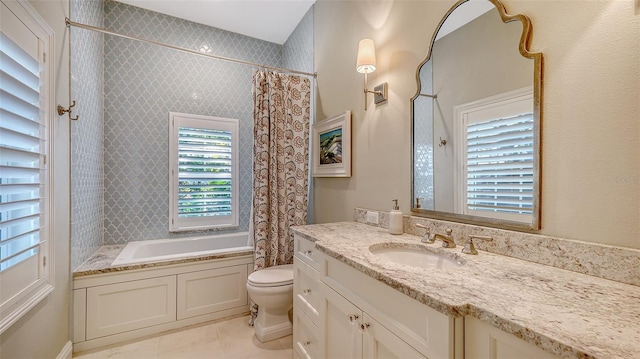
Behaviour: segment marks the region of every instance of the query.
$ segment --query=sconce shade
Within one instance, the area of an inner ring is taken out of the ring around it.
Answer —
[[[357,72],[362,73],[373,73],[376,69],[376,64],[375,49],[374,44],[372,39],[364,39],[359,42],[357,61]]]

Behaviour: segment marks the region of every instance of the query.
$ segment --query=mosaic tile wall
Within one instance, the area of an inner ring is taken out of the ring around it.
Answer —
[[[103,34],[76,28],[72,28],[70,37],[71,41],[71,99],[76,101],[76,105],[73,109],[73,115],[80,115],[79,121],[71,121],[71,248],[71,264],[74,269],[96,251],[102,244],[104,214],[103,209],[103,141]],[[103,0],[71,0],[71,17],[73,21],[84,23],[99,27],[103,27]]]
[[[105,163],[104,204],[104,245],[121,244],[130,241],[186,236],[168,233],[168,115],[170,111],[240,119],[240,222],[239,231],[247,231],[249,223],[252,173],[252,104],[251,83],[252,69],[246,66],[199,57],[169,49],[105,35],[105,95],[104,159]],[[282,66],[283,46],[110,1],[105,1],[105,27],[114,31],[217,55],[274,66]]]
[[[282,66],[285,68],[308,72],[312,73],[314,71],[313,60],[313,7],[311,7],[294,30],[283,46],[283,61]]]

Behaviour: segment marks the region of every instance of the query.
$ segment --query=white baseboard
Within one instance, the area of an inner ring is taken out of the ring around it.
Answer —
[[[56,359],[70,359],[72,358],[73,346],[71,341],[68,341],[57,356],[56,355]]]

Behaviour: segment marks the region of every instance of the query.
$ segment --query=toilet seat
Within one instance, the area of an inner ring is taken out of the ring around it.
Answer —
[[[248,283],[255,287],[271,287],[284,286],[293,284],[293,267],[292,263],[287,265],[279,265],[262,269],[251,273],[248,277]]]

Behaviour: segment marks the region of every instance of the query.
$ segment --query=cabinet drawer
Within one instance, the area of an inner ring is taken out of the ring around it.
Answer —
[[[317,271],[319,269],[321,254],[315,247],[315,243],[314,242],[301,237],[298,235],[294,235],[294,244],[295,256],[299,258]]]
[[[132,330],[170,322],[176,320],[176,277],[172,276],[162,277],[87,288],[87,320],[86,336],[87,340]]]
[[[294,304],[293,324],[294,328],[293,333],[293,340],[294,352],[301,358],[308,359],[319,358],[321,357],[320,350],[321,348],[319,338],[319,328],[299,309],[301,308]]]
[[[459,318],[455,319],[438,312],[381,282],[366,275],[346,264],[323,254],[320,273],[320,279],[347,299],[369,314],[385,327],[416,349],[424,356],[436,358],[455,358],[458,350],[454,346],[455,328],[461,330],[463,319]]]
[[[321,294],[319,288],[318,272],[302,261],[295,257],[294,262],[294,302],[312,321],[316,325],[318,325],[320,318],[319,308],[321,303]]]

